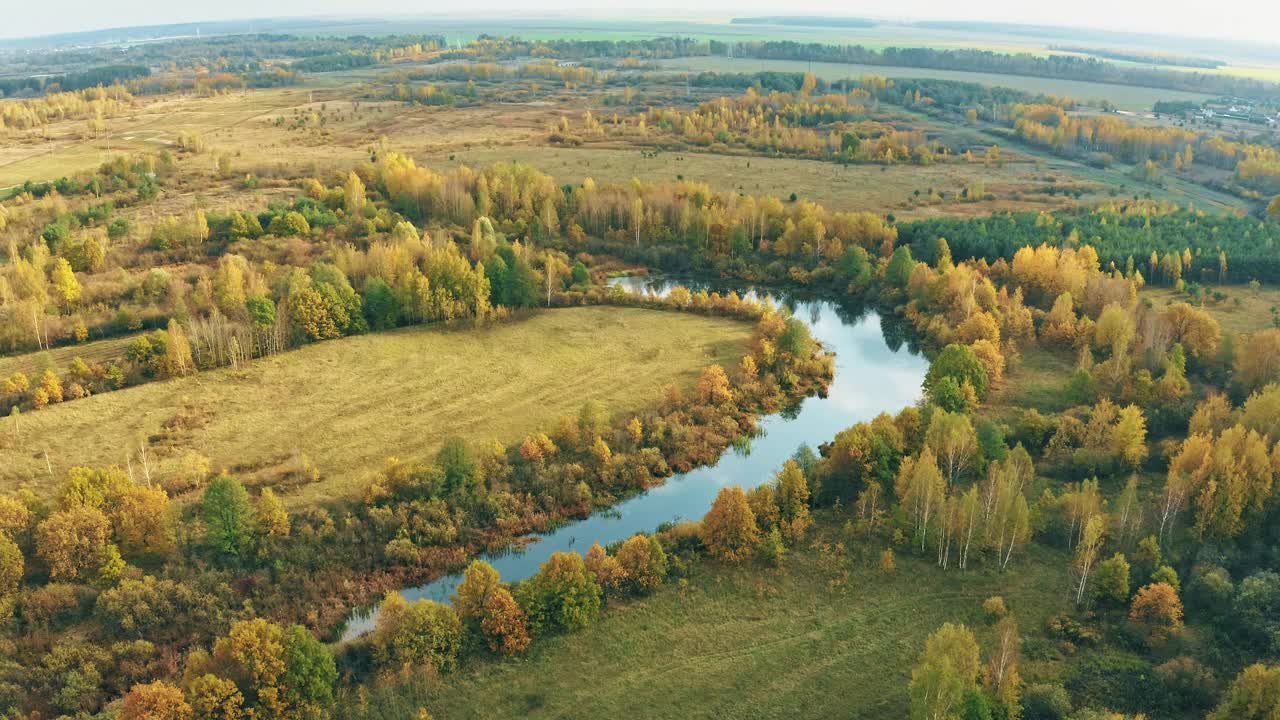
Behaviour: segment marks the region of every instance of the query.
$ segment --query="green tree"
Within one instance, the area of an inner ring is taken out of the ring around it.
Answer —
[[[375,330],[383,330],[394,328],[397,324],[400,313],[399,303],[392,289],[380,278],[372,278],[366,283],[363,295],[363,310],[369,327]]]
[[[1130,584],[1130,566],[1124,555],[1117,552],[1113,557],[1098,563],[1094,578],[1094,595],[1102,602],[1118,606],[1124,605],[1128,601]]]
[[[901,245],[894,252],[885,272],[885,280],[890,286],[905,290],[915,266],[909,245]]]
[[[254,510],[247,492],[238,479],[223,475],[213,480],[202,495],[201,510],[210,543],[221,553],[233,557],[246,557],[253,539]]]
[[[949,378],[956,384],[963,388],[966,384],[970,386],[978,399],[982,398],[986,391],[987,385],[986,369],[970,347],[953,343],[945,347],[931,363],[923,384],[925,393],[931,400],[938,395],[938,391],[943,382]]]
[[[333,654],[302,625],[293,625],[285,630],[283,638],[283,656],[285,668],[280,680],[283,691],[283,699],[299,717],[321,717],[334,703],[334,689],[338,676]]]

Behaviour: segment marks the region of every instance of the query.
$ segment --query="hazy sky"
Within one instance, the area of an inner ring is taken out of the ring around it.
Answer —
[[[1060,25],[1218,37],[1236,37],[1275,44],[1280,26],[1280,2],[1274,0],[1079,0],[1052,2],[1045,0],[899,0],[889,3],[860,0],[800,0],[791,4],[772,0],[706,0],[680,3],[670,0],[608,2],[575,0],[470,0],[463,3],[401,0],[218,0],[214,2],[184,0],[2,0],[0,6],[8,5],[0,36],[17,37],[113,27],[276,16],[411,14],[418,15],[464,13],[471,16],[497,12],[513,18],[567,13],[599,17],[630,15],[694,18],[726,17],[749,14],[830,14],[917,19],[970,19]]]

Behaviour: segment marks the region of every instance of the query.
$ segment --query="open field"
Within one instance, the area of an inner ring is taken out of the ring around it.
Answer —
[[[0,356],[0,378],[4,378],[20,371],[33,380],[47,369],[51,369],[61,375],[70,367],[74,359],[78,357],[91,364],[96,363],[114,362],[122,356],[134,336],[125,336],[79,344],[58,347],[47,351],[5,356]]]
[[[1255,291],[1246,286],[1236,285],[1219,286],[1210,284],[1206,289],[1208,293],[1220,291],[1229,296],[1224,300],[1219,301],[1206,297],[1203,307],[1219,324],[1224,332],[1249,333],[1275,327],[1273,309],[1280,310],[1280,288],[1264,286]],[[1147,286],[1140,293],[1140,298],[1150,300],[1157,309],[1173,302],[1193,302],[1187,295],[1168,287]]]
[[[899,718],[908,716],[908,682],[927,635],[946,622],[963,622],[976,631],[983,646],[990,640],[990,626],[980,606],[985,598],[1001,594],[1026,634],[1036,634],[1049,616],[1067,607],[1066,555],[1037,546],[1003,574],[986,569],[946,572],[901,550],[896,575],[880,575],[871,560],[879,551],[854,540],[846,557],[806,548],[790,552],[781,570],[702,563],[686,588],[668,584],[651,597],[607,609],[598,624],[571,635],[538,640],[525,658],[515,662],[481,662],[446,677],[426,705],[434,717],[458,718]],[[1047,680],[1061,668],[1028,661],[1022,671],[1028,683]],[[826,517],[818,526],[829,542],[839,541],[838,522]],[[833,590],[830,584],[847,572],[847,582]]]
[[[293,504],[349,494],[390,455],[409,460],[430,458],[446,439],[456,435],[476,444],[493,440],[510,441],[576,412],[587,399],[599,400],[612,414],[637,410],[657,401],[666,384],[691,385],[701,369],[712,363],[733,364],[743,355],[751,326],[736,321],[637,309],[582,308],[535,312],[521,319],[483,329],[414,328],[320,343],[251,363],[246,369],[213,371],[172,381],[156,382],[23,414],[17,446],[7,420],[0,438],[0,488],[9,489],[33,479],[39,492],[52,490],[44,462],[46,450],[58,481],[70,466],[120,464],[140,437],[155,436],[167,425],[170,444],[152,441],[161,476],[174,469],[186,447],[210,457],[214,469],[234,469],[246,482],[271,483],[286,475],[303,487],[279,487]]]
[[[1039,168],[1033,161],[1007,162],[1003,168],[974,163],[953,162],[922,166],[843,165],[813,160],[722,155],[705,152],[663,152],[647,157],[638,149],[600,148],[566,148],[537,145],[519,145],[507,147],[484,147],[426,155],[426,163],[443,168],[460,162],[481,167],[499,161],[516,161],[530,164],[564,182],[577,183],[590,176],[598,182],[625,183],[636,177],[647,182],[674,182],[679,178],[707,183],[715,190],[787,197],[791,194],[842,211],[894,212],[899,218],[918,218],[939,215],[986,215],[997,209],[1032,210],[1066,207],[1077,202],[1061,194],[1053,196],[1031,190],[1076,181],[1062,163],[1047,161]],[[997,198],[991,201],[970,202],[959,197],[960,191],[979,182]],[[1103,186],[1094,184],[1094,193],[1085,195],[1079,202],[1086,205],[1107,198]],[[929,189],[946,192],[948,199],[926,203],[922,200]],[[1022,199],[1010,199],[1010,193],[1022,192]],[[922,197],[912,199],[917,189]]]
[[[95,168],[115,155],[174,149],[182,133],[200,135],[210,152],[196,156],[192,162],[212,171],[214,151],[229,153],[235,172],[258,172],[284,164],[313,163],[322,168],[364,161],[383,138],[400,151],[423,152],[479,144],[527,142],[559,114],[545,105],[495,104],[466,108],[412,106],[394,102],[354,102],[355,86],[337,86],[331,81],[304,86],[203,97],[175,95],[159,99],[143,98],[136,109],[125,115],[106,119],[106,130],[98,137],[89,136],[82,121],[55,122],[42,131],[11,135],[0,147],[0,189],[31,180],[47,180]]]
[[[823,80],[837,80],[877,74],[889,78],[937,78],[1005,87],[1036,93],[1054,94],[1076,98],[1082,101],[1107,100],[1123,110],[1149,110],[1157,100],[1185,100],[1198,102],[1211,98],[1204,94],[1122,85],[1000,74],[904,67],[871,66],[854,64],[713,57],[692,57],[661,61],[667,69],[698,72],[711,71],[726,73],[753,73],[763,71],[796,72],[810,71]]]

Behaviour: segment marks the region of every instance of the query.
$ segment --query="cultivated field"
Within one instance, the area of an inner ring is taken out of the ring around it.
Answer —
[[[570,635],[542,639],[518,662],[483,662],[446,677],[425,704],[435,717],[460,718],[889,718],[907,717],[910,671],[924,646],[925,638],[945,622],[963,622],[976,631],[981,645],[989,642],[991,630],[980,604],[991,595],[1001,595],[1025,632],[1037,633],[1048,617],[1068,606],[1066,556],[1039,546],[1003,574],[986,569],[946,572],[900,548],[896,574],[880,575],[872,560],[879,551],[857,538],[845,555],[805,548],[790,553],[779,571],[752,564],[730,567],[705,561],[685,587],[671,581],[652,597],[605,610],[598,624]],[[1024,678],[1033,683],[1058,670],[1030,661],[1023,666]],[[830,517],[818,526],[829,543],[845,540]]]
[[[209,457],[214,470],[233,470],[248,483],[276,484],[294,504],[349,494],[390,456],[411,460],[430,458],[451,435],[478,445],[492,440],[512,441],[535,429],[548,429],[559,417],[575,414],[587,399],[599,400],[612,414],[637,410],[657,401],[667,384],[691,385],[701,369],[712,363],[735,364],[744,352],[751,325],[737,321],[639,309],[580,308],[530,313],[528,317],[482,329],[415,328],[320,343],[258,361],[241,370],[219,370],[167,382],[156,382],[23,414],[17,442],[7,418],[0,433],[0,488],[8,490],[30,480],[38,492],[48,492],[72,465],[123,465],[140,438],[149,437],[161,476],[175,472],[188,448]],[[56,479],[49,479],[45,451]]]

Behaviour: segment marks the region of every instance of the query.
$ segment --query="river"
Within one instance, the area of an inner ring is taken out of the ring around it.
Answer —
[[[765,483],[803,443],[815,449],[845,428],[885,412],[894,413],[918,400],[928,361],[901,342],[888,342],[877,313],[845,309],[827,300],[769,296],[772,301],[787,308],[810,327],[812,335],[836,354],[836,371],[827,396],[805,398],[797,409],[763,418],[759,424],[760,433],[745,446],[727,451],[716,464],[669,477],[663,484],[578,521],[570,522],[515,550],[480,555],[497,569],[506,583],[530,577],[553,552],[565,551],[585,552],[595,541],[607,545],[641,532],[650,532],[665,522],[701,519],[722,487],[736,485],[750,487]],[[401,591],[409,601],[424,598],[447,603],[463,578],[459,573]],[[612,281],[632,292],[666,294],[672,283],[659,279],[628,277]],[[354,614],[343,631],[342,640],[355,639],[371,630],[376,622],[376,607]],[[743,296],[757,296],[749,290]]]

